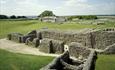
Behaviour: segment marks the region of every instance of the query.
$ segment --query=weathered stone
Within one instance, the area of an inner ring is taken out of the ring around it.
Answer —
[[[73,42],[69,44],[69,49],[70,55],[80,59],[86,59],[90,53],[90,50],[82,46],[80,43]]]
[[[35,47],[38,47],[40,42],[39,41],[39,40],[40,39],[36,38],[31,39],[30,37],[26,39],[25,44],[28,45]]]
[[[64,42],[59,40],[53,40],[52,38],[52,44],[54,53],[63,53],[64,51]]]
[[[54,53],[53,50],[52,42],[51,39],[44,38],[43,40],[42,38],[40,45],[39,46],[39,50],[46,53]]]
[[[34,38],[33,43],[35,47],[38,47],[40,43],[40,40],[38,38]]]
[[[96,52],[95,51],[91,51],[91,53],[87,56],[89,56],[87,60],[83,63],[81,62],[80,64],[78,61],[79,65],[74,65],[72,61],[74,60],[70,59],[69,53],[67,50],[64,54],[56,58],[50,63],[46,66],[40,69],[41,70],[94,70],[95,66],[96,56]],[[77,63],[77,62],[76,61],[76,63]]]
[[[9,40],[10,40],[17,42],[21,42],[21,38],[19,37],[24,36],[22,34],[18,33],[10,33],[12,34],[8,34],[8,36],[7,36]]]
[[[115,43],[107,47],[104,51],[105,54],[115,54]]]
[[[51,53],[63,53],[64,51],[64,42],[62,41],[56,40],[45,38],[43,39],[42,39],[40,44],[39,49],[44,52]]]
[[[22,43],[25,43],[27,38],[30,38],[31,42],[35,37],[36,39],[36,35],[34,34],[31,34],[23,36],[21,38]]]
[[[102,50],[106,48],[108,46],[113,44],[114,42],[115,44],[115,29],[107,29],[105,30],[92,30],[84,32],[77,33],[76,31],[72,32],[73,31],[65,31],[51,30],[42,30],[41,32],[42,38],[47,38],[51,39],[64,41],[66,45],[67,44],[73,42],[77,42],[82,44],[84,46],[90,48],[98,49],[102,49]]]
[[[94,39],[93,43],[94,41],[93,47],[97,49],[102,49],[103,50],[109,46],[110,45],[114,44],[115,42],[115,31],[111,30],[113,31],[110,30],[109,32],[109,30],[105,31],[101,30],[101,31],[92,32],[92,34],[94,38],[93,41]]]
[[[86,62],[84,64],[83,70],[95,70],[95,65],[97,57],[97,53],[93,50],[92,50],[88,57]]]

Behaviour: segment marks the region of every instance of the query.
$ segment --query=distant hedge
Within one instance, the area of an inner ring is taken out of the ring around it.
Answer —
[[[4,15],[0,15],[0,19],[18,19],[22,18],[23,19],[28,18],[25,16],[16,16],[14,15],[10,16]]]
[[[85,16],[72,16],[68,17],[68,20],[71,20],[75,18],[82,19],[97,19],[97,16],[93,15],[89,15]]]

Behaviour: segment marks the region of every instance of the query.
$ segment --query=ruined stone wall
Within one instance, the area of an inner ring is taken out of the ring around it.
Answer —
[[[115,54],[115,43],[109,46],[105,49],[104,50],[102,53],[107,54]]]
[[[90,54],[90,50],[89,49],[84,47],[80,44],[75,42],[73,42],[69,44],[69,52],[71,56],[81,59],[87,59],[89,54]]]
[[[96,56],[97,56],[95,52],[96,51],[91,51],[89,55],[88,56],[87,60],[85,61],[78,61],[71,59],[68,51],[65,52],[65,53],[60,56],[55,58],[52,62],[40,69],[41,70],[95,70],[95,66]]]
[[[92,50],[89,55],[85,63],[84,64],[83,70],[95,70],[95,66],[97,57],[97,52],[96,52]]]
[[[70,32],[64,32],[58,31],[44,30],[46,31],[41,31],[42,37],[43,38],[47,38],[51,39],[60,40],[65,42],[65,44],[67,44],[71,42],[76,42],[81,43],[85,46],[92,48],[90,36],[90,33],[84,33],[86,34],[80,33],[78,33],[74,32],[76,33],[72,32],[74,33]]]
[[[41,43],[40,43],[38,48],[39,48],[40,51],[48,53],[63,53],[64,51],[64,42],[62,41],[56,40],[45,38],[43,39],[41,39]]]
[[[110,31],[104,30],[106,31],[102,30],[93,31],[85,33],[80,33],[65,31],[66,32],[62,31],[64,32],[59,31],[47,30],[43,30],[45,31],[41,31],[41,34],[42,38],[46,38],[58,40],[64,41],[66,45],[67,44],[73,42],[77,42],[82,44],[82,45],[86,47],[100,49],[104,49],[108,46],[113,44],[114,42],[115,44],[115,30]]]
[[[40,44],[38,48],[39,48],[39,50],[46,53],[50,53],[53,52],[53,48],[52,44],[51,39],[43,38],[45,39],[42,39]]]
[[[8,40],[11,40],[17,42],[21,42],[21,38],[23,35],[19,33],[12,33],[7,35]]]
[[[90,33],[92,34],[92,42],[91,40],[93,47],[94,48],[99,49],[103,49],[108,48],[106,47],[115,43],[115,31],[114,30],[112,31],[101,31],[103,30],[94,32]]]

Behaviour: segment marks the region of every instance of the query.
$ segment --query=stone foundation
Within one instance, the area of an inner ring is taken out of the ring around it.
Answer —
[[[79,61],[71,59],[68,51],[67,50],[64,54],[56,58],[50,63],[46,66],[40,69],[41,70],[94,70],[95,66],[95,64],[94,64],[97,58],[96,52],[95,51],[91,51],[91,53],[89,55],[88,59],[85,61]]]
[[[56,30],[58,31],[50,30],[41,30],[41,34],[42,36],[40,37],[44,38],[48,38],[51,39],[64,41],[65,44],[68,44],[72,42],[76,42],[80,43],[85,47],[97,49],[102,49],[103,51],[106,47],[107,49],[107,46],[112,45],[114,42],[115,44],[115,29],[106,29],[102,30],[92,30],[84,32],[66,31],[67,32]]]
[[[14,33],[8,34],[8,39],[11,40],[19,42],[26,43],[27,45],[31,45],[35,47],[39,48],[40,51],[47,53],[61,53],[65,52],[64,54],[56,58],[49,64],[41,69],[42,70],[94,70],[95,68],[95,62],[97,58],[97,53],[93,50],[88,49],[91,48],[96,49],[100,49],[105,50],[101,53],[110,54],[115,54],[115,29],[106,29],[102,30],[93,30],[81,32],[77,32],[65,31],[67,32],[62,31],[46,30],[41,30],[37,31],[33,30],[33,31],[28,33],[27,35],[23,35],[19,33]],[[78,60],[71,59],[70,56],[75,58]]]

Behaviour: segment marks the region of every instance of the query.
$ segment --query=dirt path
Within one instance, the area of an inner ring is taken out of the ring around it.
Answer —
[[[29,54],[36,55],[49,56],[56,57],[60,55],[58,54],[51,54],[40,52],[39,49],[31,47],[32,46],[28,46],[23,43],[18,43],[5,39],[0,39],[0,49],[4,49],[8,51],[16,53]]]

